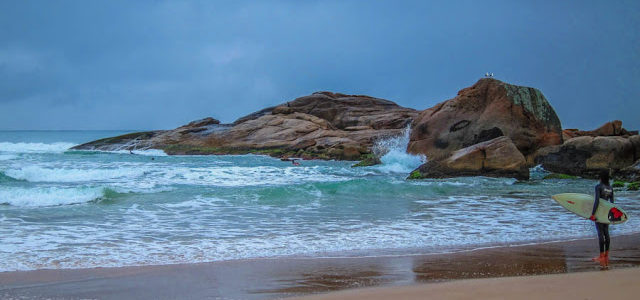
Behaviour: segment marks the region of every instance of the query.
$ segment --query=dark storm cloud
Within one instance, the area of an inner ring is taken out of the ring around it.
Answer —
[[[458,90],[472,84],[487,71],[495,73],[499,80],[540,88],[556,109],[565,127],[592,128],[614,118],[622,119],[627,127],[640,128],[639,110],[640,76],[639,5],[633,1],[610,3],[604,2],[528,3],[509,1],[462,1],[437,3],[430,1],[268,1],[242,2],[184,1],[4,1],[0,6],[0,129],[144,129],[171,128],[201,117],[210,116],[229,122],[247,113],[319,90],[366,94],[389,99],[405,106],[423,109],[454,96]]]

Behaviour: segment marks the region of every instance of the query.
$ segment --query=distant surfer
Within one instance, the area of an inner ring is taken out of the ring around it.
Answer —
[[[595,188],[595,199],[592,213],[589,219],[595,222],[599,243],[599,249],[600,253],[598,257],[592,259],[594,261],[599,262],[602,267],[608,267],[609,259],[610,236],[609,233],[609,224],[597,223],[595,215],[601,198],[614,204],[614,196],[613,189],[609,183],[609,171],[605,170],[600,173],[600,183]]]
[[[292,164],[295,166],[300,166],[300,164],[297,160],[293,159],[295,160],[292,160]]]

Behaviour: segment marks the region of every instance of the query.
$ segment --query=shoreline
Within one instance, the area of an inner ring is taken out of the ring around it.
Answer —
[[[36,272],[57,271],[71,272],[76,271],[84,271],[108,269],[145,268],[168,266],[197,265],[227,263],[249,263],[253,261],[267,261],[271,260],[286,261],[306,260],[345,259],[400,258],[435,256],[442,255],[456,255],[470,252],[481,251],[485,251],[498,248],[513,248],[533,246],[539,246],[551,244],[587,241],[593,240],[593,237],[580,237],[561,240],[533,241],[497,244],[480,244],[460,246],[455,246],[454,251],[432,252],[433,248],[370,249],[345,250],[346,255],[333,255],[339,251],[324,252],[305,254],[296,254],[277,256],[234,258],[213,261],[193,262],[184,262],[157,264],[142,264],[107,266],[86,267],[70,268],[49,268],[8,270],[0,271],[0,280],[3,274]],[[637,235],[640,237],[640,232],[635,232],[631,233],[622,233],[611,238],[623,237]]]
[[[56,269],[4,272],[0,273],[0,298],[45,298],[94,298],[101,299],[152,298],[156,299],[221,297],[235,299],[269,299],[312,295],[364,287],[392,287],[428,284],[465,279],[489,278],[571,273],[600,270],[598,266],[590,260],[597,252],[597,241],[593,238],[576,240],[512,246],[499,246],[442,254],[424,254],[381,256],[251,259],[203,263],[126,267],[81,269]],[[640,266],[640,233],[612,237],[611,270]]]
[[[370,300],[397,299],[414,300],[425,299],[425,295],[434,299],[568,299],[582,299],[635,298],[640,292],[640,267],[632,267],[604,272],[585,272],[528,276],[488,278],[461,280],[438,283],[391,287],[377,287],[339,291],[330,293],[288,298],[292,300],[355,300],[366,299]]]

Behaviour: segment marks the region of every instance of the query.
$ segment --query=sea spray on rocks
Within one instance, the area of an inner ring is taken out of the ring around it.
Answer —
[[[411,130],[409,126],[404,130],[402,135],[381,139],[375,142],[372,149],[374,154],[379,157],[382,164],[376,167],[380,171],[387,173],[408,173],[427,161],[425,155],[415,155],[407,153],[406,149],[409,143],[410,132]]]

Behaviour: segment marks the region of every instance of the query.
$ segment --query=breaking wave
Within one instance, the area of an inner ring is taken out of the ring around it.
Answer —
[[[382,164],[375,167],[380,171],[386,173],[408,173],[415,169],[422,164],[426,162],[426,157],[422,155],[413,155],[406,152],[409,143],[410,131],[410,127],[408,127],[404,130],[402,135],[380,140],[375,143],[373,148],[374,154],[380,158]]]
[[[76,144],[64,142],[48,143],[26,143],[22,142],[18,143],[4,142],[0,142],[0,152],[11,153],[62,153],[66,151],[70,148],[76,145]]]
[[[74,204],[84,203],[96,200],[103,197],[105,192],[105,188],[97,187],[63,188],[61,187],[37,187],[33,188],[11,187],[3,187],[0,191],[0,204],[22,207],[35,207],[54,206]]]

